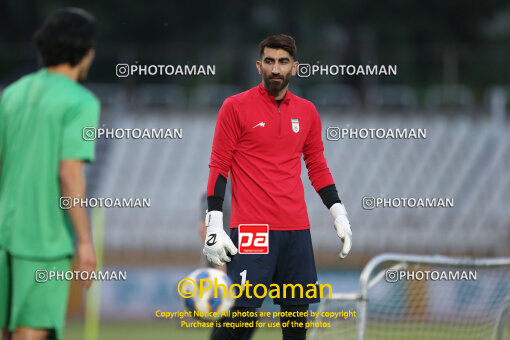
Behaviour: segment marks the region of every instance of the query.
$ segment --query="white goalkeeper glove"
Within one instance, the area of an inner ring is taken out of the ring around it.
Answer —
[[[343,204],[339,203],[335,203],[329,209],[333,217],[334,221],[334,227],[336,231],[338,236],[343,243],[343,247],[341,253],[340,251],[339,257],[343,259],[347,256],[351,249],[352,243],[352,233],[346,210]]]
[[[206,214],[205,222],[206,226],[206,237],[203,252],[208,261],[220,266],[224,265],[226,262],[230,262],[232,260],[227,255],[227,251],[232,255],[237,254],[237,249],[223,228],[223,213],[220,211],[211,211]]]

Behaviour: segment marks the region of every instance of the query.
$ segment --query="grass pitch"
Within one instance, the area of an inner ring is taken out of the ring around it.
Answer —
[[[178,324],[171,322],[149,322],[145,323],[135,322],[121,322],[115,323],[109,322],[100,324],[99,331],[99,339],[117,340],[130,339],[139,339],[143,340],[154,339],[175,339],[204,340],[209,339],[210,329],[205,329],[181,328]],[[437,326],[432,329],[414,329],[407,327],[373,325],[367,329],[367,339],[392,339],[399,338],[427,340],[430,339],[440,340],[461,339],[471,339],[476,338],[476,330],[471,329],[460,329],[457,327]],[[322,332],[318,338],[329,339],[334,339],[338,338],[349,339],[355,339],[355,328],[350,326]],[[84,324],[80,322],[69,322],[65,328],[64,339],[69,340],[84,340]],[[275,329],[261,328],[256,331],[252,340],[281,340],[281,329]],[[507,325],[503,340],[510,340],[510,325]],[[310,335],[310,329],[307,334]]]

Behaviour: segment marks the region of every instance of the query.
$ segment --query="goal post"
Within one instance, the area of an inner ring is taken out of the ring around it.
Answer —
[[[311,339],[342,339],[365,340],[432,339],[436,340],[473,339],[510,339],[509,329],[505,329],[505,322],[508,318],[510,295],[510,258],[460,258],[435,255],[389,254],[376,255],[364,268],[360,276],[360,287],[358,292],[347,294],[333,294],[332,298],[324,298],[319,307],[318,312],[352,310],[356,312],[356,318],[332,320],[320,313],[317,320],[330,325],[330,327],[312,328]]]

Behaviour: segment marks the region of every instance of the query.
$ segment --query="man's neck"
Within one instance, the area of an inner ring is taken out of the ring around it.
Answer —
[[[283,100],[285,97],[288,87],[287,87],[281,91],[280,92],[277,96],[274,96],[275,100]]]
[[[79,72],[78,68],[72,67],[68,64],[67,63],[65,64],[61,64],[47,67],[47,71],[57,73],[65,76],[71,79],[71,80],[75,82],[78,80]]]

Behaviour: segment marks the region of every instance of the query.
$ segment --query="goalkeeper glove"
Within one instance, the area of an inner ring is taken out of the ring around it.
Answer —
[[[205,244],[204,243],[203,253],[207,258],[207,260],[217,265],[223,265],[231,260],[227,255],[227,250],[231,255],[235,255],[237,253],[237,249],[223,228],[223,213],[220,211],[211,211],[206,214],[205,222],[207,230]]]
[[[339,203],[335,203],[329,209],[333,217],[334,221],[334,227],[336,231],[338,236],[343,243],[343,247],[341,253],[340,251],[339,257],[343,259],[347,256],[351,249],[352,243],[352,233],[349,221],[347,217],[347,213],[343,204]]]

